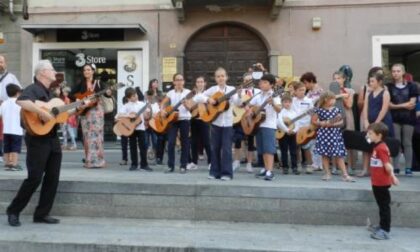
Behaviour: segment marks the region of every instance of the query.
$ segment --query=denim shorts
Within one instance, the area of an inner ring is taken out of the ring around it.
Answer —
[[[259,128],[256,136],[257,142],[257,149],[259,154],[275,154],[276,152],[276,146],[275,129],[267,128]]]

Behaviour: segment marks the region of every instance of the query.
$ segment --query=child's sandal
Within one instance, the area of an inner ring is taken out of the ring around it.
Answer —
[[[347,174],[346,173],[343,177],[343,181],[346,182],[356,182],[356,180],[352,177]]]
[[[329,174],[325,174],[322,178],[323,181],[327,181],[331,180],[331,175]]]

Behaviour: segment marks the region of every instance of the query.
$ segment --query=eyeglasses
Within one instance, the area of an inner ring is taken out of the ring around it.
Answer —
[[[184,81],[184,79],[175,79],[175,81]]]

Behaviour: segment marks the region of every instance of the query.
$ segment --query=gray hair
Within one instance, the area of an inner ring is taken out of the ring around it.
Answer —
[[[35,76],[39,75],[39,73],[43,70],[48,69],[52,67],[52,63],[48,60],[41,60],[35,65],[34,72]]]

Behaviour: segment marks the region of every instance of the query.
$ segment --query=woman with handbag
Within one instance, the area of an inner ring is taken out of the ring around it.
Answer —
[[[112,98],[112,90],[107,90],[105,94],[105,99],[100,99],[96,102],[93,101],[78,108],[81,113],[80,116],[80,120],[83,134],[83,138],[85,153],[85,161],[84,168],[104,168],[106,164],[104,157],[104,101]],[[82,80],[72,91],[70,97],[74,97],[75,94],[82,94],[88,92],[92,92],[96,93],[105,89],[105,85],[101,84],[100,81],[94,78],[96,67],[94,64],[87,64],[82,68],[83,74]],[[91,106],[91,102],[96,105]]]

